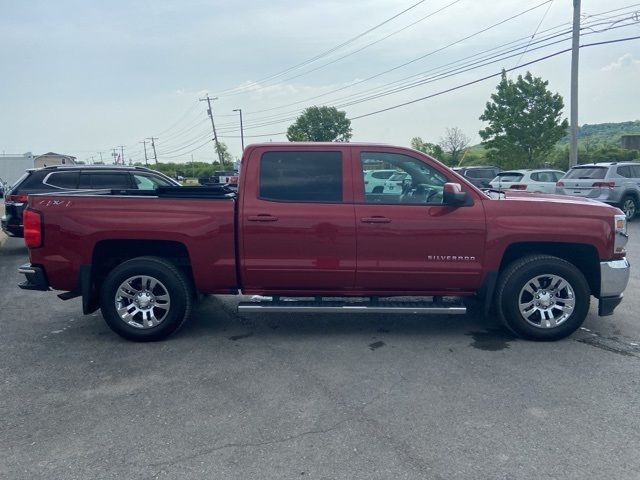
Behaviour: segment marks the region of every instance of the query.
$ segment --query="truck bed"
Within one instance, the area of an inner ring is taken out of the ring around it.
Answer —
[[[36,195],[30,196],[29,205],[43,213],[43,247],[30,250],[31,264],[46,264],[49,285],[56,290],[76,290],[82,266],[99,265],[101,252],[117,250],[119,241],[127,241],[130,249],[131,240],[139,240],[142,254],[152,255],[157,248],[167,248],[185,253],[188,257],[185,263],[191,270],[197,290],[208,293],[229,293],[237,287],[234,232],[235,224],[235,196],[221,187],[168,187],[155,192],[125,191],[91,191]]]

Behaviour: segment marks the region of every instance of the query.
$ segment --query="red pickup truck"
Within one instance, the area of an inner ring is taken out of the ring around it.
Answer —
[[[19,269],[27,278],[20,288],[38,290],[60,289],[63,300],[81,296],[84,314],[100,309],[108,325],[121,336],[138,341],[162,339],[176,331],[188,316],[198,294],[253,294],[252,300],[238,304],[241,311],[297,311],[461,314],[469,307],[497,315],[519,336],[539,340],[555,340],[569,335],[581,325],[587,315],[591,295],[599,299],[599,315],[609,315],[620,302],[629,277],[630,266],[625,257],[626,219],[619,209],[587,199],[519,192],[481,191],[453,171],[428,156],[410,149],[373,144],[325,143],[252,144],[244,152],[237,194],[223,187],[162,187],[154,192],[124,191],[97,191],[31,195],[23,221],[30,262]],[[365,189],[366,172],[380,169],[400,172],[376,194]]]

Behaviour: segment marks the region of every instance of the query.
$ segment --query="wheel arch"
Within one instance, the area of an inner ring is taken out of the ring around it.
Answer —
[[[79,288],[83,301],[83,314],[89,314],[99,309],[99,291],[106,275],[117,266],[126,261],[134,258],[151,256],[161,258],[170,262],[183,273],[193,286],[195,284],[188,250],[185,244],[175,241],[155,240],[121,239],[101,240],[95,244],[92,254],[90,265],[82,265],[80,269]]]
[[[578,243],[548,242],[517,242],[509,245],[504,252],[499,269],[500,272],[504,271],[506,267],[514,261],[525,256],[536,254],[542,254],[554,256],[563,259],[576,266],[585,277],[589,286],[591,294],[595,296],[599,296],[600,284],[600,262],[597,249],[593,245]]]

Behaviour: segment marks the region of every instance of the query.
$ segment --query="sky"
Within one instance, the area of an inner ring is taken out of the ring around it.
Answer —
[[[159,161],[214,160],[211,129],[202,95],[211,94],[218,135],[235,157],[241,154],[238,109],[242,109],[247,143],[287,140],[283,133],[303,108],[313,105],[337,105],[353,120],[353,141],[408,145],[413,136],[437,143],[447,127],[458,126],[477,144],[483,123],[478,119],[498,81],[498,76],[446,93],[438,93],[514,67],[513,78],[527,70],[549,81],[549,88],[565,97],[565,116],[569,116],[570,54],[565,53],[522,68],[528,62],[571,46],[566,34],[572,15],[570,0],[539,1],[491,0],[362,0],[338,1],[274,0],[270,1],[130,0],[91,1],[81,0],[0,0],[0,153],[55,152],[74,155],[80,160],[110,160],[113,147],[124,146],[126,160],[144,161],[142,140],[154,136]],[[640,39],[630,41],[586,48],[580,50],[579,124],[640,120]],[[633,10],[640,12],[640,4],[615,0],[584,0],[582,44],[640,35],[640,22],[633,22]],[[472,62],[479,54],[506,44],[522,48],[495,63],[460,72],[460,62]],[[429,80],[393,94],[387,91],[399,81]],[[431,98],[363,118],[353,118],[434,94]],[[557,44],[537,49],[545,36],[558,33]]]

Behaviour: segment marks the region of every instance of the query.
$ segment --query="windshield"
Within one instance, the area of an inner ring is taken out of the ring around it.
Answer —
[[[608,167],[575,167],[568,172],[564,177],[566,179],[601,179],[605,178]]]

